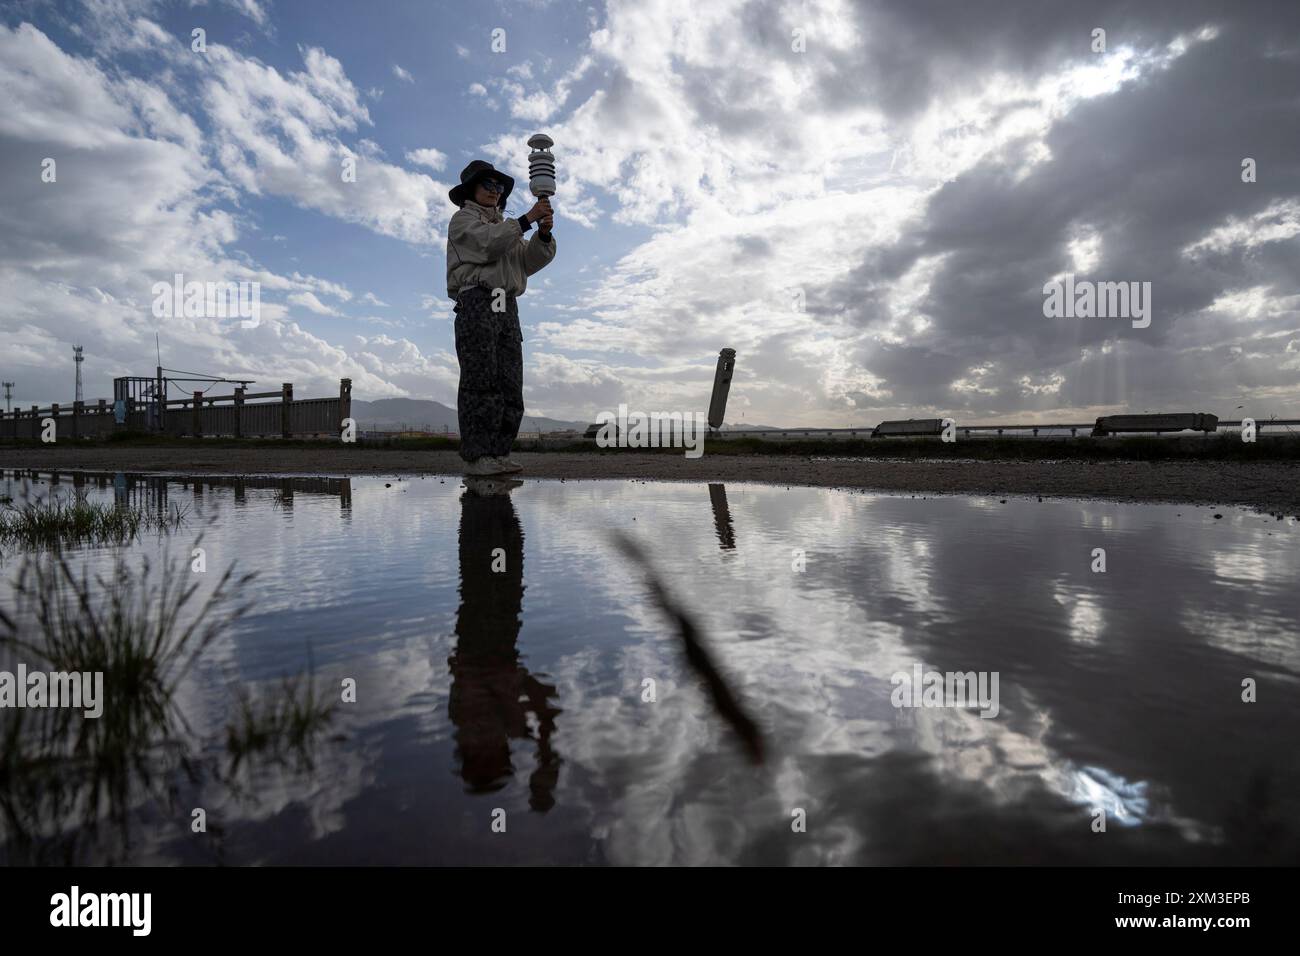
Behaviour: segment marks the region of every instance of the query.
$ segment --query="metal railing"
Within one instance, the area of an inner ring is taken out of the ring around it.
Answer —
[[[250,393],[242,386],[229,395],[211,396],[197,390],[191,397],[163,401],[161,417],[157,412],[159,404],[152,399],[122,398],[111,404],[101,398],[95,405],[77,401],[68,406],[57,404],[0,414],[0,439],[41,439],[53,419],[55,440],[108,437],[116,432],[135,431],[156,433],[179,437],[338,437],[351,411],[351,379],[341,379],[338,397],[294,400],[292,383],[284,383],[279,391]]]
[[[730,437],[747,436],[766,438],[795,438],[824,437],[837,438],[872,437],[875,430],[873,425],[859,427],[762,429],[729,428],[709,435],[710,439],[725,439]],[[1014,424],[964,425],[956,422],[955,429],[960,434],[969,436],[973,434],[1003,436],[1012,432],[1022,433],[1027,432],[1033,437],[1066,437],[1040,434],[1054,432],[1069,432],[1071,437],[1078,437],[1081,431],[1084,437],[1091,435],[1095,422],[1081,423]],[[1266,428],[1285,428],[1289,430],[1300,425],[1300,419],[1256,420],[1256,427],[1261,432]],[[1242,422],[1219,420],[1217,432],[1241,428]],[[1174,434],[1167,431],[1154,431],[1149,434]]]

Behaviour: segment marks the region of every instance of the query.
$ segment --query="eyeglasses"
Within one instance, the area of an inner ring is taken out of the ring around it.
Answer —
[[[504,183],[493,180],[484,180],[479,183],[480,187],[489,192],[496,193],[502,193],[505,189]]]

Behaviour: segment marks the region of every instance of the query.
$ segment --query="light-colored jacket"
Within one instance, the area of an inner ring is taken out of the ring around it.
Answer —
[[[452,217],[448,232],[447,251],[447,286],[449,298],[455,299],[462,288],[479,285],[490,289],[503,288],[508,295],[522,295],[526,289],[528,276],[535,274],[554,258],[556,247],[554,236],[543,241],[538,230],[526,241],[518,219],[504,219],[499,208],[485,206],[467,200]]]

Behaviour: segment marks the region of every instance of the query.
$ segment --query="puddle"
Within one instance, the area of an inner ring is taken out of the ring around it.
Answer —
[[[215,634],[174,691],[178,721],[130,739],[151,754],[140,772],[83,753],[57,793],[9,759],[0,773],[0,861],[265,864],[668,863],[1118,863],[1295,862],[1300,811],[1300,603],[1297,523],[1237,509],[1033,498],[896,496],[813,488],[613,481],[527,481],[507,494],[474,495],[454,478],[258,479],[150,476],[44,477],[0,481],[15,503],[46,495],[185,512],[181,529],[142,532],[129,544],[75,543],[63,549],[71,568],[111,579],[117,567],[175,567],[203,600],[228,566],[256,576],[236,590],[248,611]],[[615,529],[641,545],[672,600],[689,614],[735,698],[763,734],[765,763],[752,762],[691,665],[640,571],[614,545]],[[241,692],[274,709],[290,678],[334,704],[328,726],[234,761],[229,743]],[[905,674],[996,673],[997,715],[982,718],[980,706],[896,706]],[[33,612],[14,597],[25,551],[11,542],[0,551],[0,605],[33,637]],[[1,744],[14,749],[15,709],[0,710]],[[1256,703],[1242,702],[1244,680],[1254,681]],[[355,681],[355,702],[342,702],[344,681]],[[192,571],[195,546],[203,549],[205,571]]]

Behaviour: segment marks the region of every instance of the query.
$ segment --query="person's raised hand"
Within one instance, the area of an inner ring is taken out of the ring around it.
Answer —
[[[548,197],[541,197],[525,214],[526,218],[531,222],[536,223],[540,222],[543,218],[551,214],[551,209]]]

